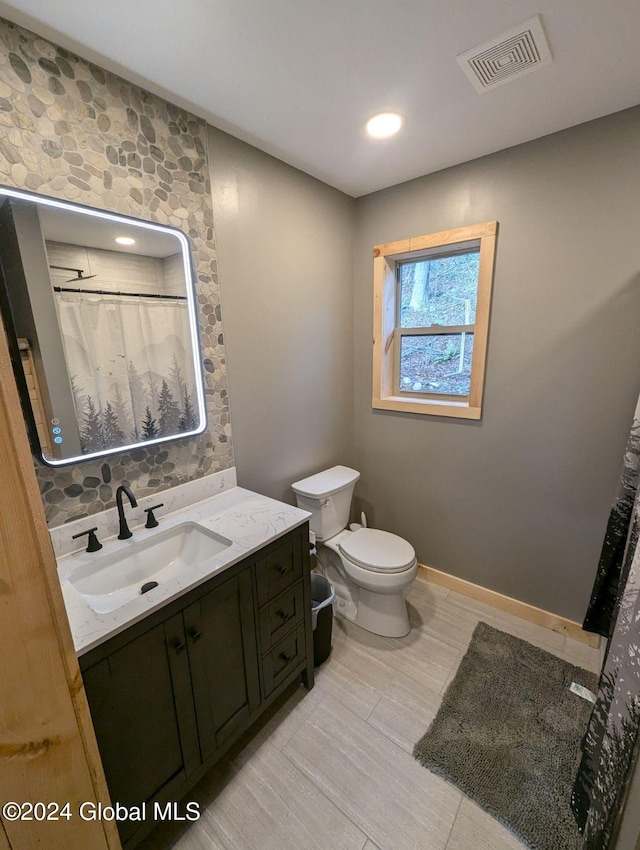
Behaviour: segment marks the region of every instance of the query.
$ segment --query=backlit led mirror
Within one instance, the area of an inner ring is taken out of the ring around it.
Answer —
[[[201,433],[207,427],[195,295],[188,238],[175,229],[0,186],[0,305],[32,444],[47,465],[62,465]]]

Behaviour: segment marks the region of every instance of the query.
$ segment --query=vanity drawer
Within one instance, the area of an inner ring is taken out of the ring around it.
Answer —
[[[305,629],[303,623],[275,645],[273,649],[263,657],[263,675],[264,697],[266,698],[305,658]]]
[[[259,618],[260,622],[259,626],[262,652],[265,652],[292,628],[295,623],[302,621],[304,616],[303,587],[302,582],[299,582],[277,597],[260,611]]]
[[[258,603],[261,607],[285,590],[302,576],[302,553],[299,539],[289,540],[265,557],[257,561],[256,568]]]

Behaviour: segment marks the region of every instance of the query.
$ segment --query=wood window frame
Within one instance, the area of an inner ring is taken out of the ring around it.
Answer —
[[[374,265],[373,383],[372,407],[376,409],[477,420],[481,418],[495,252],[498,222],[494,221],[374,246]],[[399,262],[427,258],[436,249],[450,247],[455,250],[470,242],[478,243],[480,255],[474,340],[469,395],[462,397],[441,394],[405,393],[397,386],[396,375],[401,336],[397,324],[397,266]]]

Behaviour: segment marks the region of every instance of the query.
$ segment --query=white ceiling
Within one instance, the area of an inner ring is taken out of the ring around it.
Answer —
[[[97,218],[85,213],[38,205],[38,214],[44,240],[80,246],[84,248],[96,248],[113,252],[159,258],[165,258],[180,253],[182,249],[179,239],[169,231],[158,232],[124,219],[113,221]],[[128,236],[136,240],[133,246],[121,246],[114,242],[117,236]]]
[[[213,124],[356,197],[640,103],[640,0],[292,0],[52,0],[0,1],[1,14],[199,114]],[[455,56],[540,12],[553,56],[553,64],[483,94],[477,94],[457,63]],[[401,136],[381,142],[365,138],[363,122],[377,111],[399,111],[407,117]]]

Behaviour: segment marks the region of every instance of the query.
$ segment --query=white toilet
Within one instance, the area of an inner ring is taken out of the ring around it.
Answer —
[[[332,569],[329,577],[335,585],[338,613],[370,632],[388,637],[402,637],[411,632],[404,592],[417,575],[418,567],[414,548],[401,537],[381,530],[358,527],[354,531],[347,529],[353,492],[360,473],[345,466],[337,466],[294,483],[291,487],[296,494],[298,507],[311,512],[310,528],[318,541],[338,555],[336,569]]]

